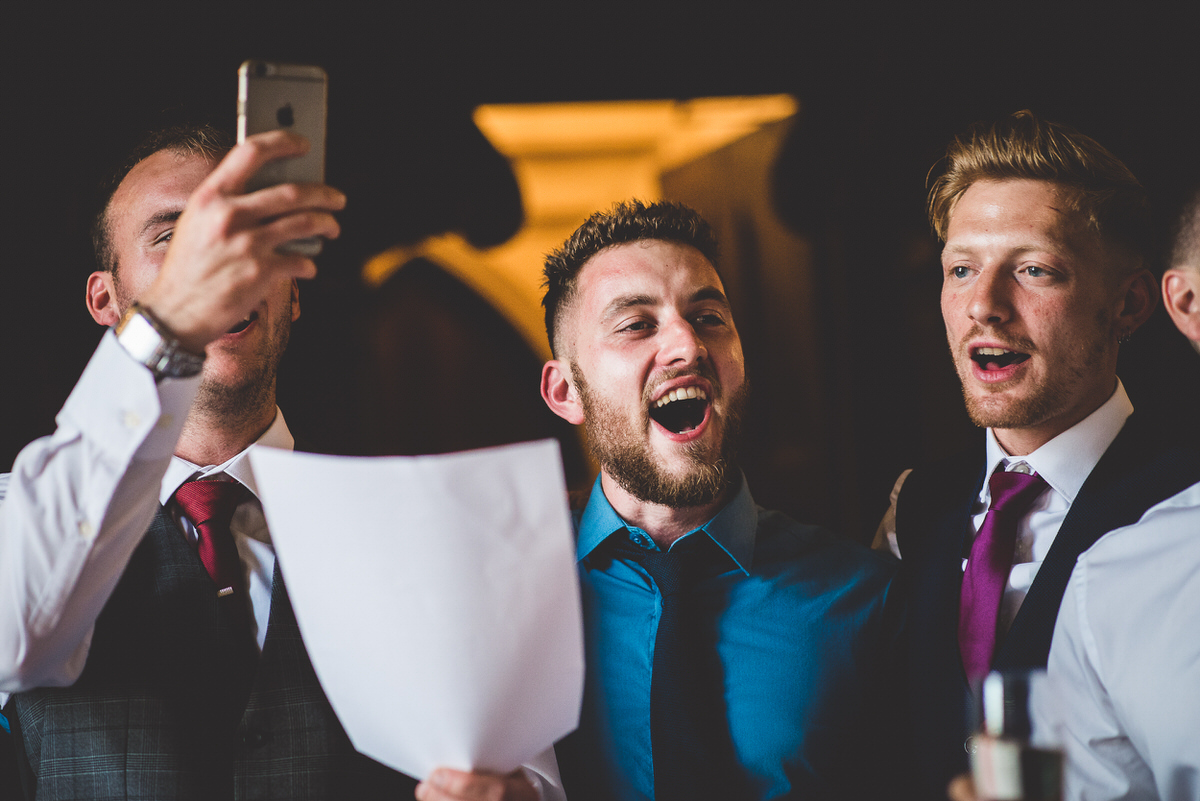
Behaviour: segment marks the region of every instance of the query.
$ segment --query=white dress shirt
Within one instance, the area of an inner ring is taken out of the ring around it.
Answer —
[[[991,429],[986,430],[986,476],[999,469],[1010,470],[1023,462],[1047,482],[1050,488],[1037,498],[1018,527],[1013,565],[1002,601],[999,624],[1004,631],[1011,625],[1079,490],[1134,410],[1119,379],[1116,389],[1107,401],[1086,418],[1026,456],[1013,457],[1006,453]],[[889,549],[902,559],[894,525],[896,500],[909,471],[905,471],[898,479],[892,493],[892,503],[877,532],[874,547]],[[974,507],[968,539],[971,543],[984,520],[991,500],[989,483],[985,480]]]
[[[1166,801],[1200,801],[1200,483],[1148,509],[1137,523],[1109,532],[1079,557],[1065,592],[1050,651],[1047,674],[1060,703],[1035,708],[1035,723],[1058,728],[1067,754],[1066,798],[1081,801],[1112,799],[1162,799]]]
[[[239,506],[230,525],[239,551],[259,648],[265,639],[275,558],[247,455],[257,445],[291,449],[295,443],[280,412],[258,441],[220,466],[199,467],[171,453],[189,408],[199,380],[166,381],[156,386],[146,369],[131,361],[111,334],[107,334],[58,418],[58,431],[25,447],[14,465],[14,472],[0,481],[0,596],[25,598],[0,614],[0,642],[7,645],[0,660],[0,688],[8,693],[39,686],[64,686],[74,682],[82,671],[95,622],[160,502],[168,507],[190,541],[196,543],[196,528],[170,500],[184,481],[223,474],[245,485],[253,495]],[[137,491],[157,480],[161,489],[156,498]],[[24,620],[14,612],[31,610]],[[55,657],[65,654],[67,660],[56,664]],[[113,431],[113,419],[123,424]]]
[[[31,443],[17,456],[0,509],[0,621],[0,692],[10,693],[41,686],[69,686],[80,676],[86,660],[95,622],[157,510],[159,494],[147,490],[161,484],[199,385],[199,376],[155,382],[151,372],[131,358],[108,331],[58,416],[56,432]]]
[[[37,687],[68,686],[80,677],[86,661],[96,620],[158,509],[188,479],[224,474],[245,485],[254,496],[238,506],[231,524],[248,587],[260,649],[266,634],[275,556],[246,453],[260,444],[291,449],[294,441],[278,409],[273,423],[257,442],[222,465],[200,467],[172,455],[200,383],[200,377],[156,381],[146,368],[133,360],[108,330],[57,418],[57,431],[30,444],[18,455],[10,475],[0,478],[0,706],[11,693]],[[525,774],[546,800],[564,798],[552,748],[525,767]],[[187,536],[195,540],[195,528],[171,503],[170,508]]]

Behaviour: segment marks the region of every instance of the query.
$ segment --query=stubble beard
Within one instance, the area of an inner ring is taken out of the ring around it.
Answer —
[[[736,452],[748,390],[746,381],[730,399],[723,417],[724,426],[721,439],[716,447],[694,443],[683,448],[689,464],[681,474],[670,474],[653,460],[647,434],[650,423],[647,413],[643,411],[642,430],[633,430],[633,426],[616,408],[594,394],[576,365],[572,365],[572,373],[584,411],[584,424],[589,450],[605,472],[623,489],[641,501],[676,508],[689,508],[707,505],[719,499],[727,490],[737,474]]]
[[[237,428],[244,424],[253,424],[266,408],[275,406],[278,367],[289,340],[292,321],[290,313],[281,313],[269,336],[265,337],[255,352],[256,362],[235,384],[222,383],[203,374],[191,412],[221,422],[223,427]],[[118,308],[123,313],[133,302],[120,278],[118,266],[115,260],[111,271]]]
[[[224,421],[227,426],[233,421],[245,420],[250,421],[262,414],[265,408],[275,406],[278,367],[290,336],[291,321],[289,313],[280,314],[270,335],[264,338],[254,354],[253,364],[244,364],[244,371],[235,383],[226,383],[206,376],[202,378],[193,407],[194,411],[204,416]]]
[[[968,384],[975,380],[971,374],[972,361],[960,345],[963,360],[955,359],[955,364],[959,377],[966,409],[973,423],[981,428],[1012,429],[1033,428],[1068,408],[1074,400],[1073,388],[1084,383],[1100,369],[1107,356],[1107,344],[1113,336],[1113,328],[1104,310],[1097,314],[1092,338],[1082,344],[1080,358],[1070,365],[1067,380],[1046,380],[1036,386],[1025,396],[1001,402],[988,391],[981,395],[971,391]],[[1034,343],[1025,339],[1003,338],[1009,347],[1027,353],[1037,351]],[[983,332],[976,326],[962,339],[966,342]],[[998,387],[996,392],[1002,392],[1004,387]],[[989,399],[998,401],[989,404]]]

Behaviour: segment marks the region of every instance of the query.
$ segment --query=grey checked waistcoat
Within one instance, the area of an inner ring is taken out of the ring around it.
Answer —
[[[197,555],[161,507],[97,622],[84,672],[72,687],[33,689],[14,698],[29,769],[36,780],[36,801],[215,799],[411,799],[415,781],[355,752],[317,682],[277,567],[274,577],[270,618],[265,644],[253,678],[237,668],[236,643],[219,615],[212,584]]]

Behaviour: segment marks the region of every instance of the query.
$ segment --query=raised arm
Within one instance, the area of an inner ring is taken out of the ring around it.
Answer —
[[[176,449],[203,374],[178,379],[156,374],[133,358],[109,332],[58,416],[56,432],[28,445],[16,460],[0,510],[0,693],[73,683],[83,669],[94,623],[158,507],[161,479]],[[283,185],[241,196],[246,181],[267,160],[303,153],[307,143],[291,134],[275,132],[250,138],[215,165],[205,157],[159,151],[138,163],[120,184],[109,206],[116,270],[91,274],[87,305],[98,323],[114,326],[135,299],[145,305],[182,348],[199,356],[211,342],[251,312],[273,286],[316,273],[311,259],[275,253],[276,245],[304,235],[338,236],[333,213],[344,205],[344,196],[328,187]]]

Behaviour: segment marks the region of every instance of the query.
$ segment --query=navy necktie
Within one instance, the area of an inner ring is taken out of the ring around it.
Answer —
[[[630,544],[623,530],[612,538],[617,554],[637,561],[649,573],[662,598],[662,610],[655,638],[651,693],[651,735],[655,801],[690,801],[707,798],[741,798],[737,783],[741,773],[734,758],[724,700],[723,677],[716,649],[715,634],[704,630],[704,624],[715,625],[715,621],[702,619],[695,594],[690,592],[697,582],[721,572],[723,552],[705,535],[695,534],[666,552],[652,551]]]

